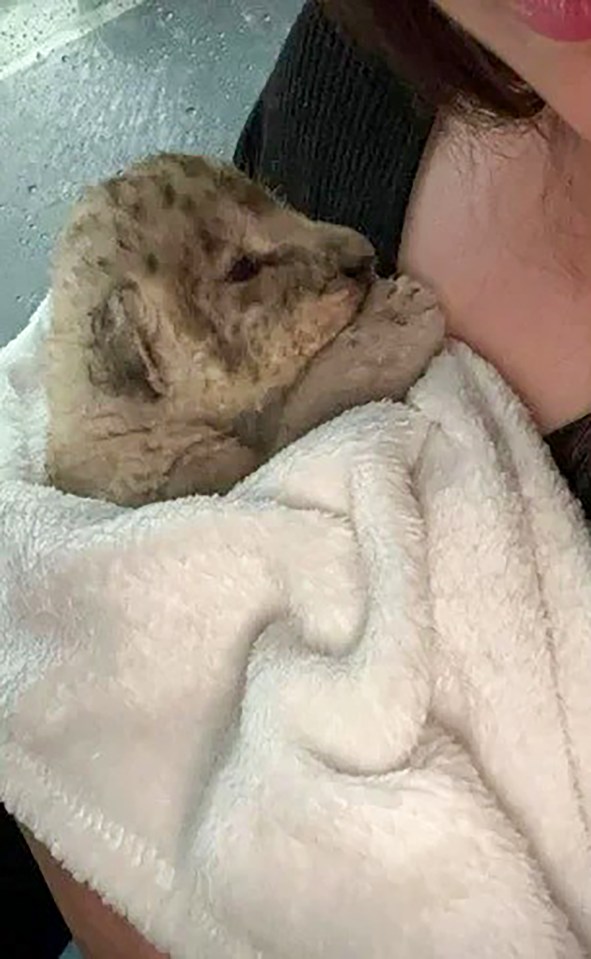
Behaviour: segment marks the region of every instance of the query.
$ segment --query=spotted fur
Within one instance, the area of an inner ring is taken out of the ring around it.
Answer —
[[[56,250],[53,277],[53,323],[47,350],[47,389],[50,413],[48,477],[63,490],[132,505],[197,492],[210,493],[227,489],[275,450],[332,412],[324,383],[320,400],[302,403],[307,378],[319,356],[326,367],[328,349],[346,331],[371,318],[364,307],[382,289],[381,306],[371,312],[393,327],[392,317],[404,315],[402,288],[376,281],[372,273],[373,249],[359,234],[344,228],[310,221],[287,208],[231,167],[197,157],[163,155],[138,163],[123,174],[87,191],[73,212]],[[440,340],[441,330],[432,301],[424,300],[413,327],[410,369],[422,367]],[[350,347],[344,353],[340,345],[342,369],[332,368],[342,408],[348,375],[358,367]],[[291,397],[297,428],[288,426]]]

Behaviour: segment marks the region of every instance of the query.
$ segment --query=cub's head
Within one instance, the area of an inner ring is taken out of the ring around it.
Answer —
[[[138,163],[119,176],[88,190],[73,212],[56,250],[52,284],[54,321],[49,346],[48,392],[51,418],[50,475],[63,488],[128,502],[227,487],[256,464],[256,454],[244,455],[244,445],[256,447],[260,419],[296,381],[311,359],[357,318],[372,284],[374,255],[371,245],[353,230],[311,221],[292,211],[232,167],[197,157],[164,155]],[[134,481],[125,479],[127,457],[115,449],[114,437],[135,431],[151,436],[151,448],[134,452]],[[152,451],[160,443],[162,454],[158,466]],[[161,481],[148,474],[161,471]]]
[[[288,386],[312,357],[352,320],[364,301],[372,276],[373,250],[369,243],[350,229],[311,222],[282,205],[230,166],[216,165],[202,158],[161,156],[138,164],[123,175],[90,190],[76,209],[60,243],[54,274],[54,312],[70,324],[74,317],[89,318],[92,341],[91,376],[103,390],[155,399],[162,397],[227,423],[248,408],[262,405],[271,388]]]

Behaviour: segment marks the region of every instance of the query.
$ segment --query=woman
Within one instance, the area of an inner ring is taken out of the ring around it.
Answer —
[[[591,10],[585,0],[452,0],[411,2],[324,0],[324,9],[308,3],[243,134],[236,155],[237,164],[283,189],[292,203],[313,216],[343,222],[362,230],[374,241],[384,268],[408,270],[434,286],[447,309],[450,331],[493,362],[530,407],[586,511],[591,511],[589,420],[580,421],[591,407],[591,325],[587,322],[591,300],[591,193],[591,113],[589,109]],[[373,47],[370,61],[343,41],[330,19],[341,19],[360,43]],[[412,79],[412,92],[400,77]]]
[[[374,0],[325,0],[325,10],[316,2],[307,3],[291,34],[274,72],[241,137],[236,159],[241,166],[283,191],[294,205],[314,216],[344,222],[364,230],[376,244],[383,270],[400,268],[420,276],[435,288],[448,311],[449,330],[493,362],[525,400],[587,512],[591,514],[591,489],[587,467],[591,445],[591,324],[588,320],[591,308],[591,112],[587,107],[591,85],[591,6],[584,0]],[[31,844],[58,902],[88,957],[153,956],[157,954],[86,890],[67,877],[35,841]]]

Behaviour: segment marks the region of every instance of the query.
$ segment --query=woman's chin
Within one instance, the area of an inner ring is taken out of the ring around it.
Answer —
[[[587,43],[585,51],[580,50],[581,62],[576,70],[574,61],[569,63],[570,70],[564,70],[559,79],[555,79],[549,86],[548,91],[540,90],[548,104],[561,120],[585,141],[591,142],[591,43]]]
[[[591,40],[575,44],[560,42],[536,36],[526,50],[519,57],[512,51],[511,64],[537,92],[559,118],[585,140],[591,141]]]
[[[441,10],[505,62],[532,87],[562,120],[587,141],[591,139],[591,0],[434,0]]]

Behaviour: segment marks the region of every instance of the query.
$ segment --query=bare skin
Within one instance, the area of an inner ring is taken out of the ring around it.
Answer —
[[[493,362],[529,406],[543,432],[548,432],[591,411],[591,168],[591,113],[588,108],[591,85],[591,41],[572,43],[540,37],[518,16],[516,0],[439,0],[441,9],[508,63],[545,99],[551,108],[537,128],[469,131],[458,121],[439,125],[424,160],[407,216],[399,267],[423,279],[438,295],[449,319],[449,330]]]
[[[83,956],[88,959],[165,959],[164,955],[152,946],[124,919],[111,910],[94,891],[87,886],[75,881],[66,870],[61,867],[42,844],[37,841],[29,831],[23,828],[22,832],[50,890]]]
[[[416,184],[401,249],[401,266],[435,288],[449,318],[448,329],[495,365],[528,406],[542,431],[547,433],[591,411],[591,207],[584,181],[591,182],[590,145],[564,143],[564,153],[554,161],[548,157],[548,143],[536,132],[473,133],[448,126],[437,134]]]

